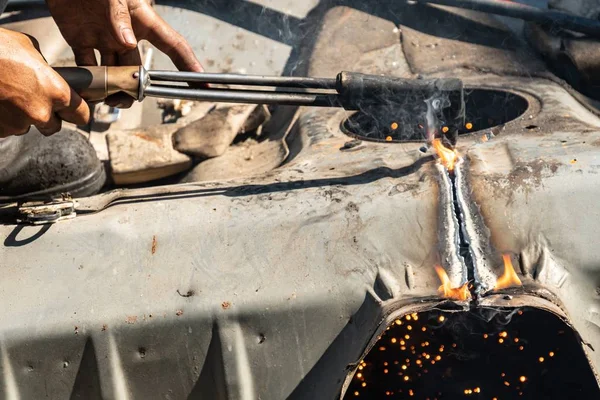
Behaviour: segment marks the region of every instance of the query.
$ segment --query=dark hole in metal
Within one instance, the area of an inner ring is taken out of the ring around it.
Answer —
[[[387,398],[426,399],[539,399],[600,399],[600,389],[575,332],[554,314],[533,308],[522,308],[449,313],[434,311],[408,315],[392,323],[358,367],[343,399],[383,399]]]
[[[351,115],[342,122],[341,128],[344,133],[355,138],[373,141],[392,142],[400,142],[421,141],[425,139],[427,125],[425,120],[426,104],[411,104],[398,100],[399,105],[405,103],[410,110],[406,108],[396,111],[390,106],[366,108]],[[524,114],[528,108],[528,101],[523,97],[513,93],[499,90],[477,89],[466,89],[465,94],[465,105],[466,113],[465,126],[459,128],[458,134],[463,135],[473,132],[487,129],[504,124],[517,118]]]

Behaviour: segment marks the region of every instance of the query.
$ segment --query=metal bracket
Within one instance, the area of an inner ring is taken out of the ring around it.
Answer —
[[[28,202],[20,205],[18,211],[19,217],[17,220],[18,223],[23,223],[35,225],[52,224],[61,221],[74,218],[76,215],[75,209],[77,204],[70,196],[64,196],[63,199],[56,200],[49,202]]]

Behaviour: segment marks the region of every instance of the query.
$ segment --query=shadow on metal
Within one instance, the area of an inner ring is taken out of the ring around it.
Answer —
[[[274,193],[333,186],[351,186],[368,184],[386,178],[401,178],[415,173],[424,165],[434,160],[434,155],[429,155],[421,158],[412,164],[402,168],[394,169],[387,167],[378,167],[360,174],[344,177],[279,182],[260,185],[244,185],[221,188],[210,188],[194,189],[195,184],[188,184],[184,186],[173,186],[165,187],[162,193],[158,188],[140,189],[144,193],[138,194],[129,194],[118,190],[86,199],[86,205],[77,209],[79,215],[91,212],[96,212],[114,205],[129,204],[162,200],[160,201],[213,196],[242,197],[247,196],[266,195]],[[131,192],[136,190],[128,190]]]
[[[34,227],[27,225],[17,225],[4,241],[4,247],[18,247],[25,246],[32,243],[41,237],[50,230],[51,225],[46,225]],[[20,239],[18,237],[20,233],[25,230],[27,234],[32,230],[38,230],[32,234],[28,237]]]

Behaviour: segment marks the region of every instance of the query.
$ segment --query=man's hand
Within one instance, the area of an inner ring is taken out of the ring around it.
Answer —
[[[101,52],[101,65],[140,65],[141,61],[137,45],[138,40],[147,40],[170,57],[178,69],[188,71],[199,72],[203,70],[201,65],[195,56],[189,44],[155,12],[148,0],[46,0],[51,13],[65,39],[73,49],[77,65],[92,66],[97,65],[94,48]],[[133,99],[126,99],[122,97],[116,101],[107,101],[108,105],[126,107],[131,106]]]
[[[59,131],[63,120],[82,125],[88,122],[90,115],[89,107],[46,62],[36,47],[36,43],[28,36],[0,28],[0,138],[27,133],[31,125],[35,125],[43,134],[50,135]]]

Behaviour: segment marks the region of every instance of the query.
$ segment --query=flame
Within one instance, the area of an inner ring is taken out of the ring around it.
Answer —
[[[510,255],[506,254],[503,255],[504,265],[504,271],[503,275],[498,278],[495,287],[496,290],[507,288],[513,286],[520,286],[522,285],[521,281],[515,271],[513,267]]]
[[[442,143],[441,139],[437,138],[433,140],[432,144],[436,152],[442,163],[449,171],[453,170],[458,157],[458,154],[456,150],[452,150],[445,147]]]
[[[435,269],[439,277],[442,284],[438,290],[441,295],[445,298],[456,300],[460,300],[464,301],[469,299],[470,295],[468,287],[468,283],[466,283],[462,286],[458,288],[452,288],[449,277],[445,271],[441,266],[436,265]]]

